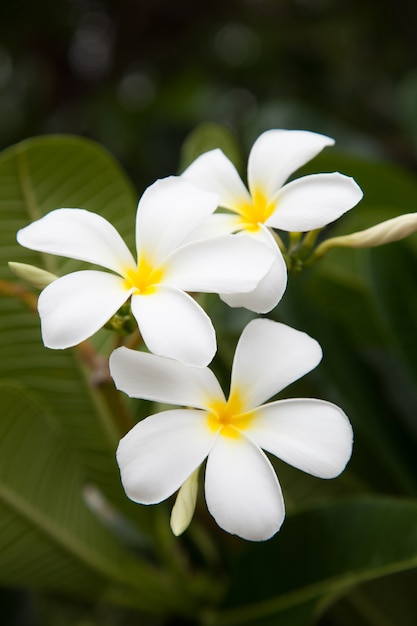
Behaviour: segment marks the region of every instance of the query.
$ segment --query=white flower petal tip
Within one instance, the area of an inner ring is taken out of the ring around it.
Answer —
[[[207,429],[204,411],[199,410],[177,409],[152,415],[139,423],[121,439],[117,450],[116,457],[120,468],[122,484],[129,498],[134,501],[143,504],[156,504],[166,499],[177,491],[200,466],[207,456],[213,444],[216,434]]]
[[[285,292],[287,284],[287,267],[283,257],[275,242],[272,241],[271,249],[274,254],[274,260],[269,270],[252,291],[239,294],[221,294],[221,299],[227,304],[232,307],[243,307],[256,313],[261,314],[269,313],[281,300]],[[268,230],[263,227],[266,232],[265,234],[270,237]]]
[[[267,221],[267,225],[287,231],[303,232],[323,227],[337,219],[358,204],[363,196],[363,192],[354,180],[350,177],[335,172],[326,174],[314,174],[294,180],[282,187],[277,196],[277,210]]]
[[[129,498],[147,504],[159,502],[180,490],[172,515],[171,523],[174,534],[180,534],[190,523],[195,504],[196,477],[192,476],[206,459],[205,492],[208,510],[221,528],[246,540],[259,541],[270,539],[280,528],[286,514],[280,486],[272,466],[263,450],[271,453],[299,469],[318,477],[333,478],[343,470],[351,455],[353,438],[351,425],[342,410],[329,402],[312,399],[291,399],[262,404],[286,386],[311,370],[319,363],[322,353],[319,344],[306,334],[280,323],[264,319],[250,321],[244,330],[238,343],[232,369],[230,394],[227,401],[213,373],[207,368],[195,368],[164,358],[120,348],[110,358],[110,368],[117,387],[132,396],[187,407],[150,416],[138,424],[120,443],[117,455],[123,483]]]
[[[30,249],[50,254],[71,258],[96,264],[119,273],[123,268],[136,265],[133,257],[117,231],[104,217],[84,209],[68,208],[54,210],[17,232],[17,240],[19,244]]]
[[[297,330],[282,323],[266,319],[254,319],[246,326],[238,342],[233,363],[231,379],[231,395],[237,389],[244,393],[245,403],[249,409],[257,407],[309,372],[317,366],[322,358],[322,349],[317,341],[304,332]]]
[[[334,139],[324,135],[308,131],[296,130],[273,129],[263,132],[254,143],[250,152],[248,162],[248,178],[249,188],[253,194],[255,190],[261,188],[267,197],[273,196],[288,178],[292,174],[322,151],[325,147],[334,145]]]
[[[205,312],[192,297],[180,290],[162,286],[150,297],[137,295],[132,296],[132,312],[137,321],[144,341],[150,351],[158,355],[181,361],[189,366],[204,367],[210,363],[216,353],[217,347],[215,331],[210,319]]]
[[[123,304],[129,295],[124,288],[122,279],[116,275],[101,271],[85,270],[61,277],[51,283],[41,292],[38,302],[38,309],[41,320],[42,337],[45,346],[52,349],[64,349],[75,346],[90,337],[103,327]]]
[[[342,473],[351,457],[353,445],[353,430],[347,417],[341,409],[332,403],[320,400],[309,399],[297,399],[281,400],[264,405],[258,409],[257,420],[253,425],[249,436],[258,445],[294,467],[319,478],[326,479],[333,479]]]
[[[219,196],[219,203],[222,207],[232,209],[239,200],[250,200],[250,196],[235,167],[220,149],[214,149],[201,155],[185,170],[181,176],[193,184],[201,189],[214,192]]]
[[[281,490],[275,473],[269,461],[262,451],[249,440],[242,436],[237,439],[220,436],[208,457],[206,470],[205,487],[207,507],[219,526],[228,532],[250,541],[262,541],[270,538],[280,529],[285,516],[285,510]]]
[[[185,242],[194,230],[198,228],[213,214],[217,207],[219,199],[216,194],[198,188],[183,178],[173,176],[155,181],[144,193],[139,202],[136,223],[136,240],[138,251],[145,251],[157,261],[164,259]]]
[[[166,279],[172,287],[192,292],[231,293],[252,291],[259,283],[270,269],[275,260],[274,251],[268,246],[245,234],[240,236],[226,235],[198,240],[185,245],[170,257],[170,274]]]
[[[110,372],[117,388],[131,397],[180,406],[192,406],[197,408],[204,409],[206,399],[212,397],[222,397],[222,389],[212,371],[208,368],[192,367],[175,360],[131,349],[120,347],[113,351],[109,360]]]

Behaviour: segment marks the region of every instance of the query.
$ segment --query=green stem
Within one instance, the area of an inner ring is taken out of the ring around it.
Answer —
[[[306,264],[311,265],[316,262],[320,260],[332,249],[336,247],[344,247],[345,244],[342,237],[335,238],[331,238],[324,241],[318,245],[314,252],[310,257],[306,263]]]
[[[270,231],[278,246],[283,255],[285,255],[286,251],[285,245],[284,244],[282,240],[276,232],[275,230],[271,229],[270,230]]]
[[[291,254],[295,252],[298,249],[302,234],[301,232],[294,232],[294,231],[289,233],[289,241],[288,252]]]
[[[308,257],[315,244],[317,237],[321,230],[320,228],[307,232],[299,248],[299,253],[300,257],[304,258]]]

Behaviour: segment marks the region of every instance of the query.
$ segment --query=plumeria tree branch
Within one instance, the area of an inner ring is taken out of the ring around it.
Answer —
[[[86,340],[77,344],[74,348],[83,366],[87,368],[90,385],[98,391],[109,408],[109,413],[113,418],[118,436],[123,436],[134,424],[134,419],[120,395],[115,391],[113,382],[109,372],[108,357],[97,352],[91,341]],[[10,269],[21,279],[39,289],[49,284],[59,277],[32,265],[9,262]],[[38,296],[24,286],[10,281],[0,280],[0,294],[17,298],[34,313],[37,312],[37,306]]]
[[[0,280],[0,294],[3,295],[16,298],[25,304],[31,311],[36,312],[37,310],[37,296],[32,292],[28,290],[25,286],[6,280]]]

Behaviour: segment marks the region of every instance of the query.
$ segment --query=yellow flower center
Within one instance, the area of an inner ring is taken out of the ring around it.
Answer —
[[[127,290],[134,288],[134,294],[149,295],[155,292],[159,283],[163,280],[164,271],[162,267],[154,267],[143,255],[139,260],[137,269],[130,269],[126,270],[124,283]]]
[[[217,400],[208,404],[208,413],[207,420],[210,429],[217,432],[220,427],[220,435],[237,439],[240,435],[240,431],[245,430],[248,426],[253,417],[253,413],[243,411],[243,403],[239,392],[234,392],[229,398],[227,402]]]
[[[262,191],[255,189],[252,195],[251,201],[243,201],[238,205],[237,210],[241,216],[243,226],[246,230],[255,231],[259,230],[259,224],[263,224],[273,213],[276,207],[276,202],[270,202]]]

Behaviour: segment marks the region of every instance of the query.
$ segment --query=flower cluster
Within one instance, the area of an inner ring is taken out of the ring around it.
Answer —
[[[199,468],[205,463],[205,495],[208,509],[222,529],[249,540],[266,540],[280,529],[285,511],[279,482],[265,451],[306,472],[322,478],[334,478],[344,469],[352,451],[352,429],[346,416],[335,404],[310,398],[265,402],[318,364],[322,355],[319,343],[304,333],[269,319],[253,319],[243,330],[234,356],[228,400],[208,365],[217,350],[215,330],[209,317],[193,296],[201,292],[216,293],[231,307],[244,307],[256,313],[268,313],[280,302],[286,288],[287,268],[277,230],[300,234],[326,226],[358,203],[363,193],[352,179],[337,173],[310,175],[286,183],[290,175],[334,141],[328,137],[307,131],[268,130],[256,140],[248,160],[247,189],[232,163],[219,149],[202,154],[181,176],[159,180],[145,191],[136,210],[136,259],[111,224],[101,216],[79,208],[58,208],[17,232],[18,243],[30,249],[89,262],[104,268],[78,271],[58,278],[50,276],[38,302],[44,345],[55,350],[71,347],[92,336],[128,303],[148,352],[119,347],[110,355],[110,371],[117,388],[133,397],[181,407],[155,414],[141,421],[121,439],[117,452],[123,486],[131,500],[145,504],[158,503],[179,491],[170,522],[175,535],[186,529],[194,512]]]

